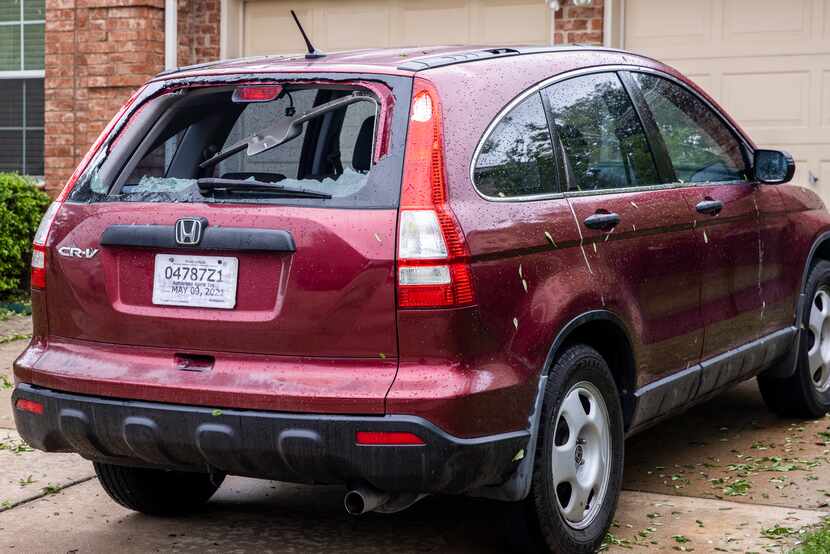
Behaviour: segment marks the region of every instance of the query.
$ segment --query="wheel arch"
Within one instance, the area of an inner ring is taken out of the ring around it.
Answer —
[[[576,344],[584,344],[597,350],[608,363],[619,392],[623,411],[625,429],[627,430],[633,418],[635,403],[634,391],[636,387],[636,364],[633,345],[627,326],[620,317],[608,310],[591,310],[572,319],[558,332],[551,345],[547,355],[542,375],[546,377],[558,357],[568,346]]]
[[[817,260],[821,260],[830,261],[830,231],[825,231],[815,238],[808,254],[803,273],[799,291],[802,296],[805,292],[806,283],[811,270]],[[801,303],[798,304],[800,309]]]
[[[515,472],[501,485],[486,487],[468,493],[468,495],[506,501],[517,501],[526,498],[530,491],[535,452],[539,439],[540,419],[544,392],[549,372],[560,353],[570,345],[580,343],[593,347],[605,358],[611,368],[613,377],[617,385],[623,407],[624,427],[626,432],[632,419],[635,405],[634,390],[636,382],[636,368],[632,343],[627,327],[620,317],[608,310],[591,310],[575,317],[559,329],[552,342],[540,375],[536,397],[529,416],[529,427],[530,435],[526,451],[521,452],[522,458]]]

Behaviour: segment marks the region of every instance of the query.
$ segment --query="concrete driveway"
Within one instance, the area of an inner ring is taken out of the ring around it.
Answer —
[[[19,440],[10,418],[9,388],[0,389],[0,552],[179,552],[406,552],[477,553],[511,551],[508,505],[488,501],[460,498],[428,498],[406,512],[388,516],[373,514],[353,519],[342,511],[342,487],[312,487],[230,477],[202,514],[167,521],[132,513],[111,502],[96,482],[90,463],[74,455],[48,455],[27,449]],[[830,495],[830,418],[808,423],[778,419],[768,414],[752,381],[628,441],[624,491],[609,542],[609,551],[784,552],[797,540],[796,530],[819,522],[828,515]],[[0,375],[10,375],[11,362],[25,345],[25,340],[0,340]],[[26,334],[29,322],[23,317],[0,323],[0,337]]]

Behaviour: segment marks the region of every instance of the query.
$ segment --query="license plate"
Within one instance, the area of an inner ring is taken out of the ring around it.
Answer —
[[[235,308],[238,271],[238,259],[233,257],[162,254],[157,254],[155,258],[153,292],[152,303],[158,305],[166,305],[230,309]]]

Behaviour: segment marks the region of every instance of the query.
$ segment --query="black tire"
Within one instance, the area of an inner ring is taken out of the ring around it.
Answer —
[[[194,512],[204,505],[218,489],[224,479],[224,475],[130,467],[95,462],[94,467],[98,478],[105,491],[115,502],[129,509],[150,515],[163,516],[182,515]]]
[[[816,295],[819,289],[824,289],[830,292],[830,262],[821,260],[814,265],[807,279],[801,325],[798,358],[796,370],[792,376],[783,379],[760,375],[758,379],[759,389],[766,404],[771,411],[783,417],[814,419],[822,417],[830,410],[830,389],[821,392],[814,384],[810,370],[807,353],[812,346],[815,338],[809,328],[810,312]]]
[[[551,369],[546,387],[530,494],[523,502],[523,513],[532,549],[545,552],[576,554],[597,552],[613,520],[621,488],[624,456],[624,442],[623,419],[618,390],[606,362],[596,350],[584,345],[574,345],[564,351]],[[607,410],[610,447],[608,460],[609,470],[606,491],[593,518],[583,529],[576,528],[567,522],[557,504],[557,493],[552,472],[555,419],[565,398],[575,385],[584,382],[590,383],[600,394]]]

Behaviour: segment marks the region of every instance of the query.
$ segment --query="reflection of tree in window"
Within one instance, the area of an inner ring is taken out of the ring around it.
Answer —
[[[745,180],[744,162],[740,144],[727,126],[713,113],[711,109],[689,92],[669,80],[636,72],[633,76],[641,88],[668,150],[677,178],[684,182],[724,182]]]
[[[578,190],[608,189],[657,184],[659,180],[653,158],[640,122],[628,96],[617,76],[613,74],[598,74],[571,79],[549,87],[547,91],[555,124],[566,154],[566,162],[573,180],[572,187]]]
[[[552,150],[548,127],[540,96],[534,93],[504,116],[481,147],[474,171],[475,181],[479,190],[488,196],[509,197],[550,193],[555,191]]]

